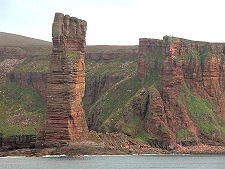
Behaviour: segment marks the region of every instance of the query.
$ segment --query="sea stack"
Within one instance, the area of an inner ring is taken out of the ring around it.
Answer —
[[[47,110],[44,129],[40,133],[38,137],[38,144],[50,146],[60,144],[69,144],[69,143],[83,140],[87,137],[88,131],[84,111],[82,107],[82,100],[85,90],[85,67],[84,58],[86,50],[86,39],[85,41],[87,25],[86,21],[73,17],[59,13],[56,13],[52,27],[52,34],[53,46],[47,79]]]

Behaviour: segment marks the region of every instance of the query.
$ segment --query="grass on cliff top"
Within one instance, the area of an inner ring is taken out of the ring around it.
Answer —
[[[47,41],[42,40],[28,37],[23,36],[9,33],[0,32],[0,47],[18,47],[22,49],[30,54],[31,55],[27,57],[33,56],[48,55],[51,53],[52,46],[52,43]],[[5,57],[8,58],[12,58],[10,57]]]
[[[120,74],[129,75],[134,73],[137,69],[137,62],[135,57],[131,57],[126,59],[124,58],[115,59],[108,61],[101,61],[101,60],[97,62],[96,61],[88,60],[85,61],[86,67],[86,76],[92,76],[94,75],[103,76],[106,74]]]
[[[91,45],[87,46],[87,52],[102,52],[106,51],[119,52],[125,52],[134,50],[138,50],[138,46],[137,45],[131,46],[124,46],[108,45]]]
[[[34,91],[34,89],[28,87],[24,87],[16,83],[8,82],[10,81],[6,78],[4,83],[0,84],[0,94],[1,92],[0,99],[0,133],[2,133],[4,138],[5,137],[15,135],[25,135],[36,134],[37,131],[40,126],[43,122],[44,118],[44,114],[46,111],[46,104],[42,98]]]
[[[18,65],[17,66],[13,71],[14,72],[33,72],[46,73],[48,72],[49,62],[49,58],[46,56],[34,56],[36,57],[31,57],[27,58],[24,62]]]
[[[13,34],[11,33],[0,32],[0,46],[29,46],[33,45],[36,46],[40,45],[47,46],[51,46],[51,42],[46,41],[38,39],[28,37],[20,35]]]

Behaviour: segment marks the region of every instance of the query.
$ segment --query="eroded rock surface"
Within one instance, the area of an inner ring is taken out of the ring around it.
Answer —
[[[53,44],[53,49],[52,54],[50,60],[50,64],[47,81],[47,104],[46,123],[44,128],[44,132],[41,132],[38,139],[39,141],[39,145],[43,143],[47,145],[58,143],[68,143],[76,141],[85,139],[87,135],[88,131],[87,125],[85,119],[85,115],[82,106],[82,97],[84,96],[85,86],[85,70],[84,57],[86,49],[86,42],[85,40],[87,24],[86,21],[75,18],[68,15],[64,15],[60,13],[56,13],[52,28]]]
[[[145,112],[147,112],[144,118],[144,127],[147,132],[155,134],[158,138],[158,142],[162,142],[161,144],[173,145],[178,142],[182,145],[195,145],[201,142],[203,143],[217,145],[225,145],[225,132],[223,124],[225,119],[224,98],[224,50],[225,44],[219,43],[214,43],[200,42],[165,36],[163,40],[147,39],[140,39],[139,52],[138,77],[144,83],[150,79],[155,79],[154,90],[150,87],[152,92],[148,92],[148,95],[146,108]]]

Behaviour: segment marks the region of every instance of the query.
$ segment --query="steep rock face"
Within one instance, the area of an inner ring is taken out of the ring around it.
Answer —
[[[154,85],[150,87],[145,87],[138,91],[136,94],[125,107],[123,111],[123,117],[121,119],[123,126],[118,125],[117,130],[131,136],[132,137],[141,138],[149,144],[153,146],[171,150],[175,148],[174,140],[176,136],[172,133],[171,128],[168,128],[168,122],[167,115],[165,109],[165,105],[157,89],[156,89]],[[136,121],[136,124],[130,125],[135,121]]]
[[[150,76],[147,74],[152,73],[153,69],[154,71],[155,66],[159,66],[157,65],[158,61],[158,58],[161,59],[162,57],[162,53],[165,53],[165,45],[162,40],[152,39],[142,38],[144,39],[140,39],[139,43],[138,60],[138,79],[142,81],[145,77],[146,76]],[[157,57],[153,57],[156,56],[158,56]]]
[[[84,96],[85,86],[85,69],[84,58],[86,47],[86,41],[85,41],[87,22],[73,17],[72,17],[58,13],[56,13],[52,28],[53,44],[53,51],[50,60],[50,65],[48,74],[47,91],[47,105],[46,122],[44,132],[40,133],[40,136],[38,140],[43,141],[47,144],[62,143],[67,143],[84,139],[86,138],[88,132],[87,125],[85,119],[85,115],[82,106],[82,97]]]
[[[35,143],[36,137],[35,135],[18,135],[2,138],[1,137],[1,133],[0,136],[0,148],[3,147],[5,149],[10,149],[8,150],[14,149],[29,148],[33,148],[35,147]]]
[[[156,134],[159,138],[158,140],[172,145],[176,142],[186,145],[191,144],[196,144],[200,142],[211,144],[225,144],[224,115],[225,114],[224,103],[224,44],[214,43],[199,42],[165,36],[163,40],[145,39],[140,39],[139,50],[139,55],[138,74],[141,81],[145,82],[152,78],[156,79],[155,85],[158,92],[157,99],[151,98],[149,99],[149,103],[153,102],[154,104],[147,109],[153,115],[145,117],[145,124],[144,128],[147,132]],[[163,125],[155,125],[158,124],[163,124],[165,129],[169,131],[169,137],[159,130]],[[154,114],[161,117],[162,118],[155,118]],[[158,134],[153,132],[158,130]],[[162,108],[154,108],[158,106]],[[152,128],[153,130],[148,130]]]

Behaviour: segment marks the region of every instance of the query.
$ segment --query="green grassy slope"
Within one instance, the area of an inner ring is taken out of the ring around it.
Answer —
[[[224,125],[225,121],[223,121],[217,117],[213,110],[213,109],[217,106],[209,102],[209,100],[205,98],[201,98],[201,97],[195,94],[194,95],[192,91],[188,86],[188,82],[187,84],[186,82],[184,87],[185,91],[184,93],[180,93],[177,101],[179,105],[183,104],[186,108],[187,112],[198,128],[201,134],[206,135],[212,136],[213,138],[213,135],[218,134],[220,135],[222,131],[225,135],[225,127]]]
[[[49,65],[49,57],[45,56],[34,56],[36,57],[31,57],[27,58],[24,62],[16,66],[14,70],[12,71],[15,72],[32,72],[47,73]]]
[[[95,88],[90,90],[89,88],[86,89],[86,93],[84,98],[83,99],[84,104],[84,108],[86,111],[86,115],[88,115],[90,107],[93,105],[91,104],[90,103],[90,98],[87,96],[94,95],[95,99],[95,101],[105,93],[113,86],[117,83],[126,78],[129,77],[133,76],[136,72],[137,67],[137,63],[136,58],[132,57],[128,58],[130,59],[124,59],[122,58],[118,59],[110,60],[110,62],[99,61],[97,62],[90,60],[86,60],[86,84],[87,86]]]
[[[39,45],[37,46],[51,46],[51,42],[46,41],[32,38],[19,35],[9,33],[1,32],[0,33],[0,46],[12,46],[16,47],[31,46]]]
[[[5,94],[1,96],[0,127],[0,132],[3,132],[4,136],[19,134],[34,134],[35,130],[34,129],[38,127],[42,120],[39,121],[38,119],[43,117],[43,113],[45,113],[46,104],[44,102],[31,88],[23,87],[16,83],[11,83],[7,80],[6,83],[2,83],[0,86],[0,90]],[[36,39],[26,37],[18,35],[0,32],[0,46],[13,47],[19,47],[26,51],[30,52],[36,55],[27,57],[24,62],[16,66],[12,72],[32,72],[47,73],[49,64],[49,58],[46,54],[51,54],[51,47],[52,43]],[[104,89],[100,90],[95,86],[98,91],[96,95],[96,100],[99,98],[109,90],[109,86],[104,87],[104,83],[107,75],[107,79],[113,77],[110,81],[112,86],[116,83],[125,78],[129,76],[133,77],[136,72],[137,68],[137,63],[136,58],[132,57],[128,59],[123,59],[123,58],[111,60],[106,62],[102,61],[95,62],[91,60],[86,60],[86,73],[87,79],[94,80],[94,81],[98,80],[99,85],[103,85]],[[137,46],[118,46],[98,45],[93,46],[87,46],[87,52],[102,52],[106,51],[123,52],[134,50],[137,50]],[[88,104],[88,98],[84,97],[84,106],[86,110],[89,110],[90,106],[93,106]],[[27,126],[25,122],[19,123],[18,119],[22,121],[29,119],[29,124],[28,122]],[[33,108],[29,107],[30,104]],[[23,97],[20,99],[17,97]],[[10,118],[15,117],[17,118]]]
[[[137,50],[138,48],[139,47],[135,45],[131,46],[125,46],[109,45],[90,45],[88,46],[87,47],[87,52],[100,52],[109,51],[120,52],[124,52],[133,50]]]
[[[3,133],[3,137],[5,137],[13,135],[36,134],[37,131],[40,126],[43,122],[44,116],[44,114],[46,110],[46,104],[40,96],[36,93],[34,89],[28,87],[24,87],[16,83],[8,82],[10,81],[6,78],[4,83],[0,84],[0,94],[1,92],[0,99],[0,133]]]
[[[0,47],[12,47],[20,48],[25,51],[29,53],[28,57],[32,56],[49,55],[51,51],[52,45],[52,43],[47,41],[36,39],[19,35],[8,33],[0,32]]]

